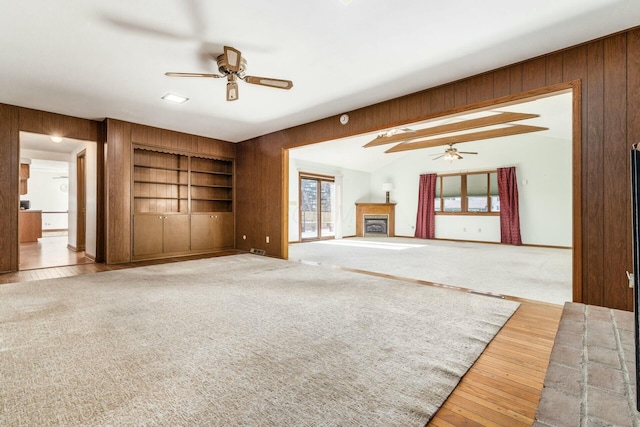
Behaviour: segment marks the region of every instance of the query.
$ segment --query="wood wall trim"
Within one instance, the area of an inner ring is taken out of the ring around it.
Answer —
[[[18,220],[19,186],[19,133],[22,131],[52,135],[53,134],[71,138],[92,141],[97,141],[99,129],[99,123],[94,121],[4,104],[0,104],[0,183],[0,227],[3,231],[3,237],[0,241],[0,272],[18,271],[19,265]]]
[[[19,262],[18,239],[18,224],[19,218],[18,214],[19,202],[19,108],[0,103],[0,184],[0,229],[3,230],[0,240],[0,272],[17,271]]]
[[[220,140],[182,133],[108,118],[106,122],[107,159],[108,171],[106,178],[106,204],[107,208],[106,225],[106,264],[130,263],[133,258],[131,247],[132,223],[131,215],[132,197],[131,163],[134,146],[165,152],[193,155],[228,160],[235,160],[237,156],[236,149],[236,144]],[[235,196],[237,192],[234,184],[234,216],[236,207]]]
[[[640,120],[637,106],[640,102],[640,27],[616,34],[444,85],[352,111],[346,111],[351,118],[346,126],[340,124],[338,115],[238,143],[239,163],[243,171],[260,164],[260,171],[275,170],[277,174],[238,173],[238,188],[253,189],[251,196],[240,191],[238,197],[238,235],[250,230],[252,235],[261,236],[277,227],[283,238],[287,240],[287,225],[283,220],[288,214],[285,202],[272,203],[273,195],[282,193],[281,183],[285,168],[283,156],[273,157],[268,152],[282,148],[287,149],[389,128],[491,105],[497,102],[516,102],[535,93],[542,95],[564,89],[573,90],[574,96],[574,145],[573,176],[575,187],[573,203],[574,215],[574,299],[585,303],[632,311],[632,299],[624,272],[632,268],[631,260],[628,159],[628,151],[632,143],[640,140]],[[270,206],[269,219],[253,208],[257,205]],[[260,237],[240,243],[239,250],[260,243]],[[280,256],[285,252],[281,250],[269,255]]]

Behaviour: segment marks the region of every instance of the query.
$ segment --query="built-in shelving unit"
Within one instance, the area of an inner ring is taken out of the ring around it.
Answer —
[[[234,247],[234,233],[233,200],[234,166],[232,160],[215,158],[189,153],[165,152],[145,147],[135,146],[133,150],[132,207],[132,224],[133,228],[132,251],[134,260],[183,255],[219,250]]]
[[[232,212],[233,176],[233,166],[232,162],[198,157],[191,157],[191,201],[192,212]]]

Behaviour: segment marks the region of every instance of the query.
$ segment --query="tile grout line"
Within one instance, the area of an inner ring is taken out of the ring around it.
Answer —
[[[588,427],[587,412],[587,408],[588,370],[588,360],[587,341],[588,330],[587,326],[588,318],[588,306],[585,304],[582,312],[583,316],[582,353],[582,364],[581,368],[582,384],[580,410],[580,423],[581,427]]]
[[[623,377],[625,382],[626,388],[627,400],[634,427],[640,427],[640,418],[635,406],[634,397],[634,391],[632,387],[629,373],[626,362],[626,359],[617,323],[613,311],[610,309],[610,315],[613,326],[616,343],[616,348],[618,353],[618,357],[621,365]]]

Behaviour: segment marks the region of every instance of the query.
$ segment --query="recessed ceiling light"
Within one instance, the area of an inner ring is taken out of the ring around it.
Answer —
[[[164,100],[180,104],[185,103],[189,98],[184,97],[176,95],[171,93],[167,93],[161,98]]]
[[[58,143],[62,142],[62,138],[58,136],[51,136],[50,138],[52,142],[57,143]]]

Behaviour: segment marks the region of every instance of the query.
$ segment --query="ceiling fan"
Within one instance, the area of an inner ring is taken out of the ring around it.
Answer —
[[[239,95],[237,82],[239,78],[247,83],[287,90],[294,86],[292,81],[272,78],[251,76],[245,75],[245,71],[247,66],[247,62],[242,56],[240,51],[232,47],[224,46],[224,53],[217,57],[217,61],[218,69],[221,74],[195,73],[169,72],[165,73],[166,76],[175,77],[195,77],[218,78],[227,78],[227,86],[226,97],[227,101],[234,101],[238,99]]]
[[[446,149],[444,154],[432,154],[438,156],[431,160],[436,160],[442,158],[446,160],[452,161],[462,159],[464,158],[460,154],[466,154],[477,155],[477,152],[465,152],[459,151],[453,147],[453,144],[449,144],[449,148]]]

